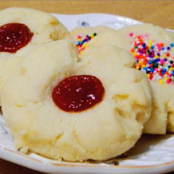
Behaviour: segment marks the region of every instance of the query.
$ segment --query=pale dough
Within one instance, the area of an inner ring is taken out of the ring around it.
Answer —
[[[72,41],[62,40],[46,44],[41,46],[30,54],[13,68],[4,79],[2,97],[2,108],[7,124],[11,131],[17,148],[24,152],[31,151],[53,159],[71,161],[84,161],[88,159],[101,160],[105,160],[121,154],[133,147],[142,134],[143,124],[149,119],[151,111],[151,100],[150,87],[148,81],[143,73],[132,68],[135,62],[134,58],[126,51],[115,46],[110,45],[102,46],[95,46],[84,54],[84,57],[80,62],[77,58],[77,51]],[[63,111],[55,105],[52,99],[52,90],[62,79],[75,75],[92,75],[97,77],[102,83],[105,89],[104,97],[102,101],[93,107],[84,111],[75,113]]]
[[[38,46],[42,44],[66,38],[70,38],[70,35],[68,31],[56,18],[49,14],[44,12],[32,9],[26,8],[11,7],[0,11],[0,26],[2,26],[9,23],[18,23],[25,24],[30,30],[33,34],[33,36],[30,42],[24,47],[18,50],[16,53],[0,52],[0,96],[1,94],[1,90],[2,82],[4,74],[4,70],[8,69],[7,67],[11,66],[11,67],[15,66],[13,65],[19,61],[15,59],[19,59],[23,58],[30,53],[34,49]],[[0,100],[0,106],[1,104],[1,98]]]
[[[86,48],[85,49],[80,55],[80,57],[82,57],[86,50],[91,48],[95,46],[96,45],[106,45],[108,44],[115,45],[124,49],[130,52],[132,43],[135,41],[135,37],[129,37],[130,33],[134,33],[137,36],[147,35],[149,41],[151,41],[155,43],[163,43],[166,47],[170,45],[174,41],[174,37],[173,33],[171,33],[160,27],[152,25],[153,24],[142,24],[140,25],[136,25],[125,27],[119,30],[116,30],[111,32],[105,31],[97,33],[97,28],[96,30],[97,36],[92,39],[91,41],[86,44]],[[174,92],[173,88],[174,88],[173,84],[166,84],[168,83],[161,84],[157,81],[150,80],[151,88],[152,88],[153,100],[153,106],[151,118],[149,120],[145,125],[144,133],[155,134],[165,134],[167,129],[168,132],[169,131],[174,132]],[[91,28],[83,28],[83,33],[82,31],[81,33],[82,29],[76,29],[72,31],[71,32],[73,38],[77,40],[77,36],[84,33],[87,34],[91,34]],[[171,59],[174,55],[174,49],[172,48],[170,49]],[[93,31],[95,31],[95,28],[93,28]]]

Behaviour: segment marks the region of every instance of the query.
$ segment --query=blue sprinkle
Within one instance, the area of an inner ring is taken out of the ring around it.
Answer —
[[[172,42],[170,45],[172,48],[174,45]]]
[[[165,58],[164,61],[167,61],[167,58]]]
[[[161,70],[164,72],[168,71],[164,68],[164,69]]]
[[[152,64],[152,61],[150,60],[149,59],[148,64]]]
[[[160,56],[160,53],[157,53],[158,56]]]
[[[159,57],[158,59],[155,59],[155,63],[156,62],[160,61]]]
[[[154,70],[155,69],[151,68],[150,72],[154,72]]]
[[[154,46],[151,46],[151,49],[154,49]]]
[[[170,50],[170,47],[167,47],[167,50]]]
[[[165,47],[162,47],[162,50],[165,50]]]

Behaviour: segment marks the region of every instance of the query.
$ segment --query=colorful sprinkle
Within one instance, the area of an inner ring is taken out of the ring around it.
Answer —
[[[128,34],[132,37],[133,35],[133,33]]]
[[[90,41],[93,37],[97,36],[97,33],[93,33],[92,35],[87,35],[84,37],[83,37],[80,35],[77,36],[77,40],[78,40],[76,44],[77,48],[78,48],[78,52],[81,53],[82,53],[82,52],[86,47],[86,43]]]
[[[134,33],[130,33],[129,36],[132,37],[134,36],[135,39],[131,46],[131,52],[137,60],[137,62],[135,66],[135,68],[142,71],[146,73],[148,78],[155,81],[158,80],[160,84],[167,83],[174,83],[174,59],[169,52],[174,46],[174,43],[170,43],[170,45],[166,47],[164,43],[156,43],[152,40],[148,40],[148,35],[139,36],[141,35],[136,36]]]

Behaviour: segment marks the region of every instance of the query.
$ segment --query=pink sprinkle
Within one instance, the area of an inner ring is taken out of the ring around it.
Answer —
[[[159,63],[164,64],[164,60],[163,59],[159,61],[161,62]]]
[[[158,51],[161,51],[161,47],[160,44],[156,44],[158,48]]]
[[[170,83],[171,81],[171,79],[169,79],[168,78],[167,83]]]
[[[129,36],[132,37],[133,35],[133,33],[130,33]]]

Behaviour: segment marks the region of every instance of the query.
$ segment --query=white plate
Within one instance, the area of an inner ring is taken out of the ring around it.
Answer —
[[[90,174],[95,173],[100,174],[105,173],[147,173],[162,173],[169,172],[174,170],[174,135],[157,136],[149,135],[143,135],[134,148],[129,151],[128,154],[131,155],[127,158],[119,159],[119,166],[110,165],[103,163],[98,164],[82,163],[78,163],[60,162],[42,157],[36,154],[32,153],[28,155],[23,154],[19,152],[15,149],[13,141],[9,131],[6,126],[3,116],[0,116],[0,158],[4,159],[17,164],[36,170],[47,173],[53,173],[60,174],[66,173],[70,174],[75,173],[83,174],[87,173]],[[52,14],[56,17],[70,30],[76,27],[82,26],[83,27],[88,26],[105,25],[112,28],[118,29],[125,26],[141,23],[141,22],[128,18],[117,16],[105,14],[94,14],[72,15],[68,15]]]

